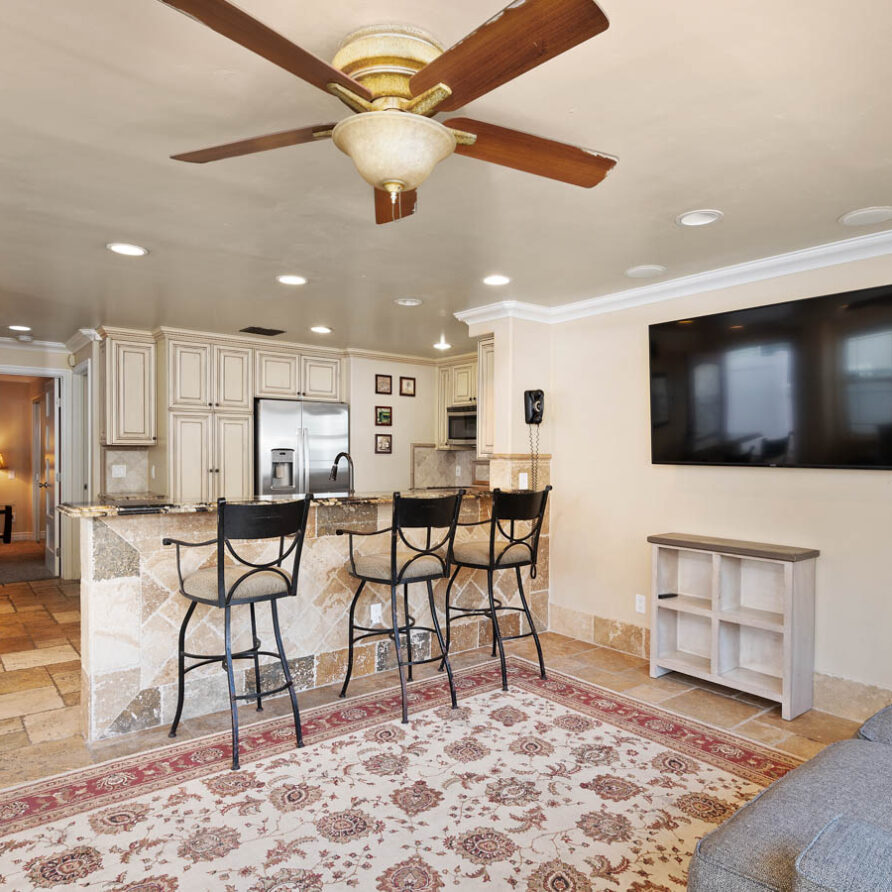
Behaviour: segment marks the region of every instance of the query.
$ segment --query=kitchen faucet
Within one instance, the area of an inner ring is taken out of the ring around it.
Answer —
[[[339,463],[342,458],[346,458],[348,465],[349,472],[348,495],[354,495],[354,465],[353,460],[348,452],[340,452],[336,457],[332,466],[329,479],[332,481],[337,481],[338,467]]]

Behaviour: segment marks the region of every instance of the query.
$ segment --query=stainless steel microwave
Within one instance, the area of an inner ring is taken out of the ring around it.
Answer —
[[[477,406],[454,406],[447,408],[447,431],[446,444],[454,446],[476,446],[477,434]]]

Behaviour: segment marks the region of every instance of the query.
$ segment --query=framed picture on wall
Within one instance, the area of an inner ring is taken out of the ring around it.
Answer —
[[[392,375],[376,374],[375,377],[375,394],[392,394]]]
[[[377,434],[375,437],[375,454],[392,454],[392,435],[388,434]]]
[[[375,426],[392,426],[392,407],[388,406],[375,406]]]
[[[400,390],[399,392],[401,396],[405,396],[414,397],[416,394],[416,379],[413,377],[404,377],[400,376]]]

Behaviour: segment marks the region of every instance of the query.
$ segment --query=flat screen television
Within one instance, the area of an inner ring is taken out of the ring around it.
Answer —
[[[871,469],[892,469],[892,285],[650,325],[649,333],[652,463]]]

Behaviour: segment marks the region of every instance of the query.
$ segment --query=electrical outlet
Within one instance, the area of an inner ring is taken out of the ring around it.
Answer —
[[[112,478],[122,478],[126,477],[126,465],[122,464],[114,464],[111,468],[112,474]]]
[[[640,614],[644,614],[646,612],[646,608],[647,600],[645,595],[641,594],[635,594],[635,611]]]
[[[524,472],[520,472],[518,476],[518,485],[519,489],[523,490],[528,489],[529,485],[529,478],[528,473]]]
[[[455,471],[455,475],[458,479],[461,475],[461,469],[460,465],[456,462]]]
[[[150,467],[150,476],[152,480],[156,480],[156,468],[154,464],[153,463]]]
[[[370,616],[372,624],[379,623],[383,623],[382,604],[372,604],[370,608]]]
[[[15,479],[15,471],[13,470],[8,470],[7,473],[8,479],[12,480]]]

